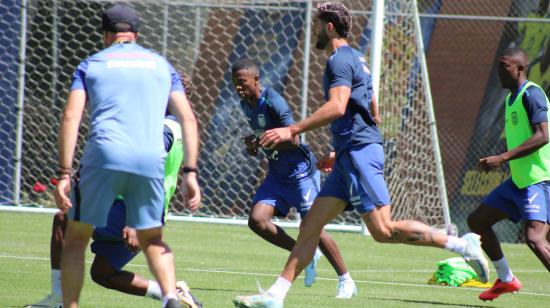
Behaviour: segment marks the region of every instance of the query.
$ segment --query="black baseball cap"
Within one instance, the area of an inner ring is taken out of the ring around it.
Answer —
[[[103,11],[102,16],[102,30],[110,32],[138,32],[139,24],[139,15],[135,9],[130,5],[121,3],[117,3],[109,7]],[[120,23],[127,24],[129,28],[125,25],[120,25]]]

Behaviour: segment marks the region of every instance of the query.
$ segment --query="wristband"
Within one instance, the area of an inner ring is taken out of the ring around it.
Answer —
[[[62,174],[58,176],[57,180],[62,180],[66,179],[71,180],[71,175],[66,173],[64,174]]]
[[[183,173],[192,173],[190,172],[198,173],[198,169],[195,167],[196,168],[184,166],[183,169]]]

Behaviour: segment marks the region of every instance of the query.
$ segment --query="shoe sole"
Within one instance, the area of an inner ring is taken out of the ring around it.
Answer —
[[[466,260],[467,264],[471,266],[474,270],[478,276],[478,279],[483,283],[487,283],[489,278],[488,275],[488,264],[485,263],[478,259],[474,259],[470,260]]]

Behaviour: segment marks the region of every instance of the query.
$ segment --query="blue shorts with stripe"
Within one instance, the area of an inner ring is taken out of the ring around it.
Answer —
[[[287,217],[290,208],[294,207],[302,218],[306,215],[310,208],[319,191],[320,172],[316,170],[312,175],[297,182],[293,183],[288,183],[268,175],[258,189],[254,198],[252,204],[261,203],[274,207],[277,212],[277,216]]]
[[[112,205],[110,212],[109,210],[107,225],[108,226],[94,229],[93,240],[91,246],[92,253],[106,258],[114,269],[118,271],[124,267],[128,263],[139,253],[137,252],[133,252],[127,249],[122,234],[126,220],[126,207],[123,200],[117,199]]]
[[[115,198],[119,195],[123,196],[127,207],[126,212],[126,225],[136,229],[148,229],[162,226],[164,211],[164,190],[163,179],[150,178],[126,172],[92,167],[82,166],[72,190],[71,195],[73,206],[68,213],[71,220],[79,221],[99,227],[104,227],[107,223],[107,217]]]
[[[323,184],[318,197],[332,197],[340,199],[348,203],[346,210],[351,210],[355,208],[359,213],[368,213],[375,209],[376,206],[384,206],[390,204],[390,198],[386,183],[384,179],[384,154],[382,145],[377,143],[366,144],[353,146],[339,153],[338,154],[332,171]]]
[[[499,210],[507,214],[510,219],[516,223],[522,220],[532,220],[550,223],[550,182],[546,181],[534,184],[522,189],[518,188],[513,182],[511,178],[502,183],[489,194],[481,203],[485,205]]]

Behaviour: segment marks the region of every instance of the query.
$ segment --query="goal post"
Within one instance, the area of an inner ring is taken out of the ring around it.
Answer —
[[[201,128],[200,179],[204,195],[202,208],[194,214],[182,208],[183,198],[177,193],[171,205],[171,214],[219,221],[225,219],[246,222],[253,194],[265,175],[265,157],[250,158],[241,143],[241,137],[249,133],[246,120],[240,109],[238,97],[231,85],[231,65],[240,57],[249,57],[260,65],[261,83],[279,91],[288,102],[296,120],[318,109],[323,103],[322,77],[327,56],[313,49],[315,38],[311,33],[311,19],[318,1],[253,1],[231,0],[218,1],[192,0],[188,1],[168,0],[164,1],[136,0],[131,2],[141,14],[139,43],[166,56],[176,69],[180,69],[192,76],[196,94],[190,98]],[[444,183],[432,108],[429,102],[429,86],[421,39],[416,2],[405,0],[373,0],[383,2],[383,16],[374,16],[372,1],[350,0],[344,2],[351,10],[353,18],[351,45],[364,53],[370,59],[370,45],[373,20],[382,20],[383,39],[378,47],[381,53],[379,73],[372,73],[381,80],[376,83],[382,121],[380,128],[385,138],[384,146],[386,157],[385,171],[395,219],[416,219],[433,226],[449,226]],[[95,0],[25,0],[22,34],[12,27],[8,35],[0,20],[0,37],[24,37],[24,86],[13,92],[25,99],[21,103],[22,126],[20,176],[16,176],[20,193],[10,200],[2,199],[1,204],[34,205],[54,207],[50,179],[55,176],[57,161],[56,142],[60,119],[68,92],[71,75],[79,61],[102,49],[100,11],[107,5],[117,1]],[[307,133],[307,142],[318,157],[330,149],[330,134],[325,128]],[[332,224],[360,228],[362,218],[355,212],[345,212],[334,220]],[[88,130],[89,122],[86,116],[82,123],[76,155],[77,165]],[[14,167],[7,161],[8,166],[0,169],[1,179],[14,179]],[[0,184],[1,196],[12,196],[13,188]],[[15,135],[15,125],[2,125],[2,133]],[[1,143],[3,151],[16,152],[14,143]],[[36,183],[46,186],[46,192],[33,191]],[[2,9],[13,12],[8,3],[1,2]],[[17,75],[17,66],[9,66],[10,73]],[[286,221],[298,222],[294,212]]]

